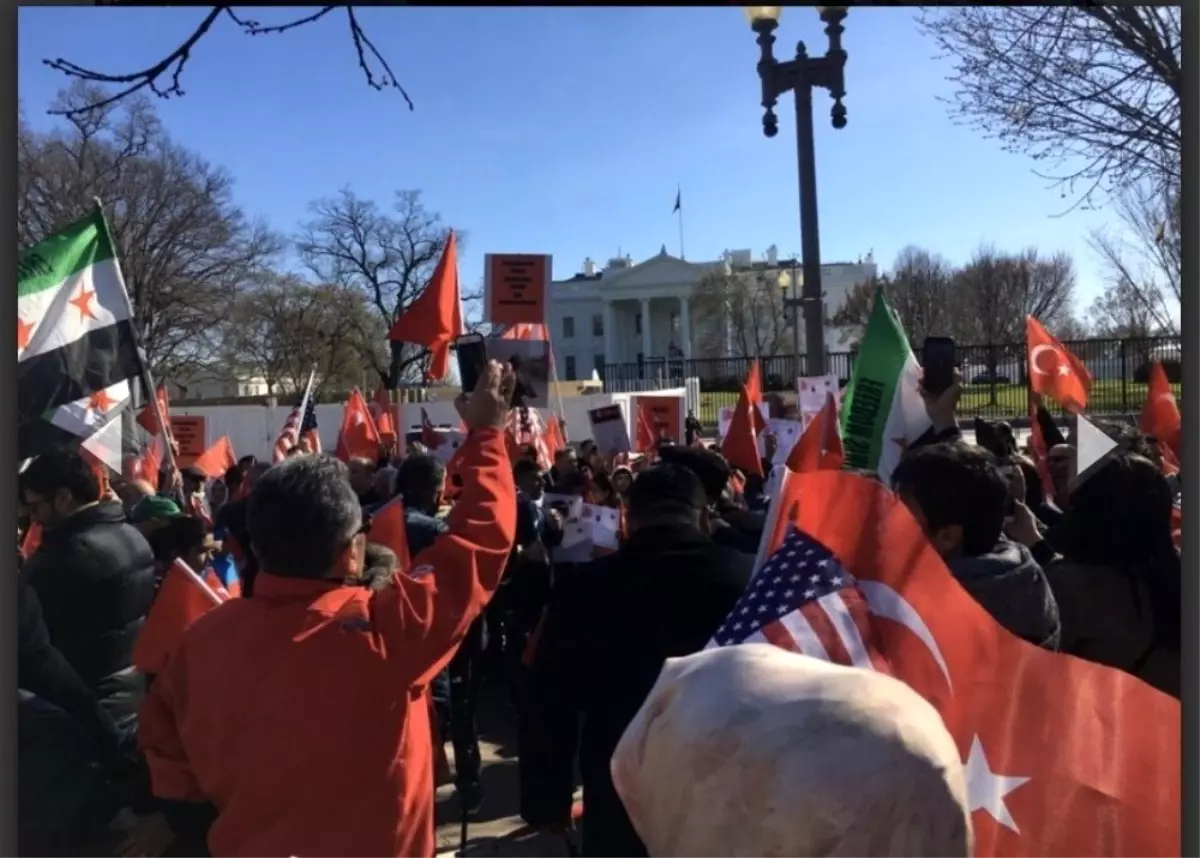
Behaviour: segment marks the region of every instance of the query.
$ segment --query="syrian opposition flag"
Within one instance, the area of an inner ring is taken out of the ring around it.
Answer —
[[[130,402],[130,380],[140,377],[142,366],[136,341],[131,306],[122,278],[114,246],[99,209],[22,253],[17,270],[17,329],[19,458],[29,458],[56,446],[83,443],[83,447],[118,472],[121,467],[121,414]]]
[[[891,474],[909,444],[918,439],[931,425],[919,389],[920,367],[899,321],[886,301],[882,289],[875,293],[874,304],[843,399],[841,422],[846,467],[876,471],[885,484],[889,483]]]

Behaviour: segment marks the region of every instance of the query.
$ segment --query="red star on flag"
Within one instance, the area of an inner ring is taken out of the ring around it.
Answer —
[[[92,394],[89,399],[88,411],[97,411],[101,415],[105,414],[114,404],[106,390],[99,390]]]
[[[81,286],[80,294],[68,302],[80,309],[81,319],[90,318],[95,319],[96,317],[92,307],[92,302],[96,295],[95,290],[87,290],[86,287]]]
[[[31,323],[25,321],[18,316],[17,323],[17,343],[19,349],[25,349],[28,345],[32,335],[35,326]]]

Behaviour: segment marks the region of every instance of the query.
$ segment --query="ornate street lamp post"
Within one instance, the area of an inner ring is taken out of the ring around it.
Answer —
[[[825,371],[824,316],[821,274],[812,95],[814,88],[826,88],[835,102],[830,112],[833,128],[840,129],[846,125],[846,110],[842,102],[844,95],[844,69],[847,57],[841,41],[846,7],[817,7],[828,38],[828,47],[824,56],[810,57],[803,42],[798,43],[795,59],[780,62],[774,56],[775,31],[783,7],[765,6],[744,9],[762,50],[757,68],[762,84],[763,128],[766,137],[774,137],[778,131],[775,109],[778,98],[790,90],[795,96],[803,283],[802,296],[789,302],[794,307],[798,304],[804,309],[806,354],[805,375],[822,375]]]

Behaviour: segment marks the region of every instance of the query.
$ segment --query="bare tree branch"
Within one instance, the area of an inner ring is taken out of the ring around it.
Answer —
[[[409,306],[427,285],[444,250],[449,230],[442,223],[439,215],[424,208],[418,191],[397,191],[391,214],[383,212],[373,201],[358,198],[350,189],[343,189],[336,197],[317,200],[310,204],[311,221],[303,226],[296,240],[296,247],[304,264],[317,281],[358,290],[373,307],[378,318],[389,327],[401,310]],[[406,348],[402,371],[417,378],[416,370],[427,357],[427,350],[414,346]],[[390,364],[378,362],[373,368],[386,376]],[[482,296],[474,293],[461,295],[464,303],[477,300]],[[459,248],[466,242],[465,233],[457,230]]]
[[[281,248],[281,242],[264,225],[250,221],[232,199],[232,177],[168,138],[148,102],[138,96],[98,110],[73,112],[73,105],[98,103],[101,94],[94,86],[78,81],[57,100],[69,127],[41,134],[19,121],[18,142],[17,244],[25,247],[86,214],[94,197],[102,199],[117,243],[141,341],[155,372],[169,376],[206,365],[221,340],[223,315],[243,285]]]
[[[291,276],[266,273],[250,289],[241,294],[232,307],[225,355],[228,362],[263,377],[275,392],[294,392],[302,388],[311,367],[317,365],[323,390],[342,392],[354,386],[375,384],[375,367],[383,363],[387,331],[362,292],[349,287],[334,285],[313,285]],[[363,379],[368,370],[372,377]]]
[[[1173,325],[1165,325],[1157,310],[1156,305],[1161,297],[1154,286],[1134,285],[1132,281],[1117,279],[1088,307],[1088,316],[1094,326],[1096,333],[1105,337],[1144,339],[1175,332]]]
[[[910,245],[899,251],[890,272],[874,281],[863,282],[851,289],[841,307],[834,313],[831,321],[834,325],[855,328],[861,333],[870,315],[876,289],[881,286],[885,289],[888,301],[902,322],[911,342],[917,347],[926,336],[933,335],[961,337],[965,327],[965,313],[962,301],[950,292],[956,271],[947,260],[926,250]]]
[[[702,354],[724,355],[727,345],[732,345],[733,356],[768,358],[791,350],[791,312],[785,305],[786,281],[781,281],[781,271],[777,269],[757,271],[728,271],[717,269],[705,276],[698,285],[691,301],[691,310],[697,324],[697,351]]]
[[[1103,261],[1108,271],[1109,291],[1098,300],[1099,313],[1110,327],[1122,327],[1123,323],[1115,322],[1113,313],[1118,307],[1117,316],[1127,316],[1132,310],[1131,303],[1140,306],[1136,313],[1145,315],[1146,322],[1159,331],[1175,333],[1177,329],[1172,308],[1179,309],[1182,293],[1182,259],[1181,196],[1177,188],[1160,194],[1145,186],[1128,188],[1117,200],[1115,209],[1124,230],[1105,229],[1093,231],[1088,242]]]
[[[182,97],[185,93],[181,86],[182,73],[196,46],[209,32],[218,19],[223,16],[235,23],[244,34],[252,36],[282,34],[317,21],[338,9],[345,10],[348,28],[358,63],[369,86],[376,90],[393,89],[399,92],[411,111],[415,108],[412,100],[396,77],[387,61],[359,23],[354,6],[324,6],[314,12],[281,24],[267,25],[238,15],[229,6],[214,6],[189,36],[162,60],[139,71],[123,74],[113,74],[90,69],[61,58],[42,60],[45,65],[72,78],[95,84],[120,87],[114,94],[98,94],[96,102],[67,108],[49,110],[51,114],[76,117],[91,111],[102,110],[129,96],[148,90],[160,98]],[[162,81],[169,74],[169,84]]]
[[[1063,196],[1076,195],[1074,205],[1095,203],[1094,197],[1147,181],[1158,190],[1178,184],[1181,173],[1181,22],[1179,6],[1085,6],[923,7],[918,23],[954,63],[952,113],[965,124],[999,140],[1006,150],[1024,153],[1053,167],[1056,175],[1042,174]]]

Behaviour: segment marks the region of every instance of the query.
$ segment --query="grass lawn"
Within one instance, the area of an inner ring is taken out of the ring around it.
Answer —
[[[1028,394],[1025,386],[1017,384],[965,384],[958,411],[962,417],[980,416],[995,419],[1023,418],[1028,416]],[[1093,414],[1123,414],[1140,412],[1146,396],[1147,384],[1118,380],[1093,380],[1087,412]],[[738,393],[731,391],[701,391],[698,417],[705,426],[717,426],[720,407],[736,405]],[[796,394],[792,391],[784,394],[785,403],[794,403]],[[1177,398],[1181,398],[1180,386],[1176,383],[1173,388]]]

